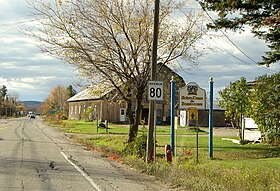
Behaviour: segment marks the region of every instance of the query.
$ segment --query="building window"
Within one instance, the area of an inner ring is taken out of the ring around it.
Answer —
[[[71,106],[71,114],[73,114],[73,110],[74,110],[73,106]]]

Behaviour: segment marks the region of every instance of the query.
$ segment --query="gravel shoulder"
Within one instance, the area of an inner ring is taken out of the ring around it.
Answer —
[[[238,129],[233,128],[229,127],[214,127],[213,130],[213,136],[238,136]],[[206,131],[207,132],[209,132],[209,129],[206,127],[204,127],[202,128],[199,129]]]

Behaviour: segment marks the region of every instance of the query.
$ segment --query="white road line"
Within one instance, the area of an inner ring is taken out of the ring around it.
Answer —
[[[78,166],[71,161],[70,161],[65,153],[61,152],[62,156],[73,166],[74,166],[77,171],[81,173],[80,174],[94,187],[97,191],[102,191],[99,187],[91,178],[91,177],[82,170],[78,167],[80,166]]]

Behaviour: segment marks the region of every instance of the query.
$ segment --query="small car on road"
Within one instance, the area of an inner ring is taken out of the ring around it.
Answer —
[[[31,119],[35,119],[35,115],[34,114],[30,114],[29,118]]]

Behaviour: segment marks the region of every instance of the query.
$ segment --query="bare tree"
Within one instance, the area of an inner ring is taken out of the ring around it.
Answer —
[[[79,70],[81,74],[89,78],[100,87],[100,91],[112,89],[113,88],[117,90],[121,99],[125,100],[127,104],[127,112],[130,124],[130,130],[128,142],[133,141],[137,135],[142,107],[143,96],[150,76],[151,58],[151,53],[153,26],[153,11],[154,3],[150,0],[94,0],[50,1],[38,0],[30,4],[37,18],[38,23],[36,26],[39,31],[29,33],[34,37],[41,42],[40,47],[43,51],[68,63],[75,65]],[[176,4],[171,0],[163,0],[160,6],[160,29],[159,36],[158,61],[164,64],[168,64],[178,58],[187,60],[192,64],[195,60],[195,54],[194,43],[202,36],[203,32],[200,27],[201,16],[196,15],[190,12],[185,19],[188,21],[181,22],[176,16],[176,10],[180,5]],[[134,119],[132,108],[135,103],[135,118]],[[137,100],[134,104],[133,100]]]

